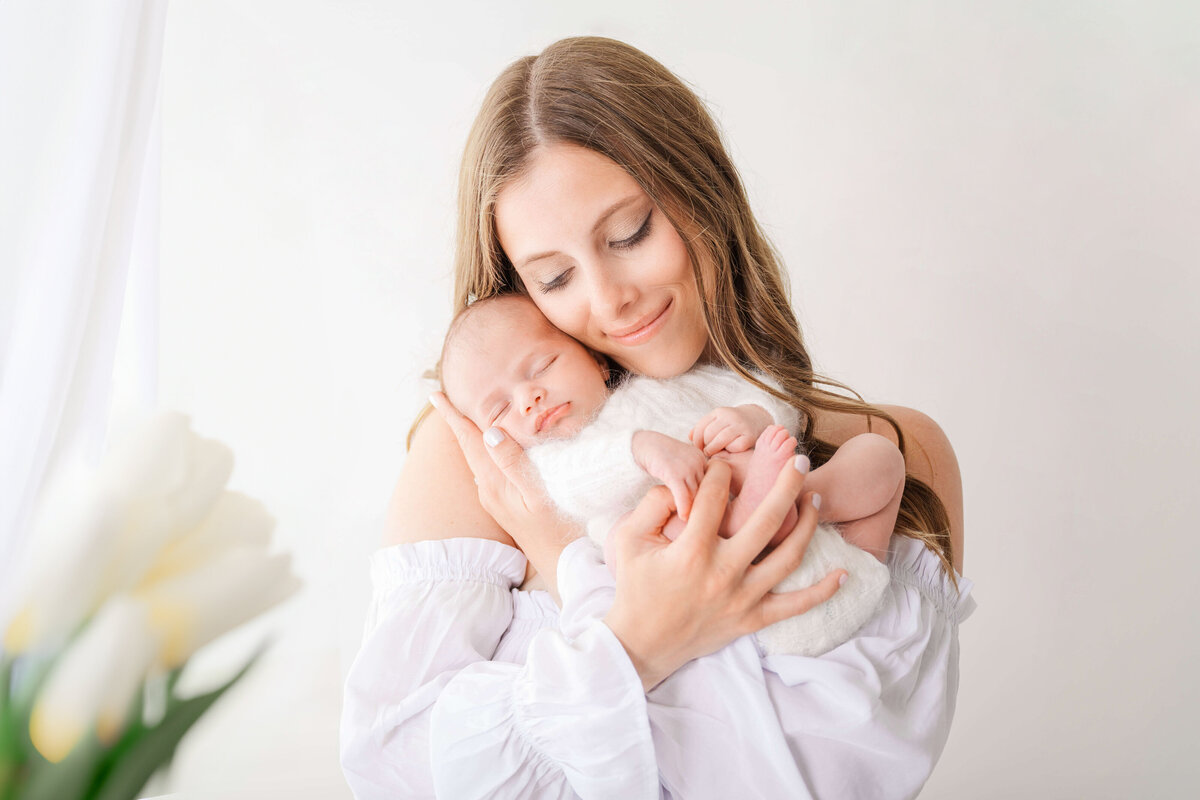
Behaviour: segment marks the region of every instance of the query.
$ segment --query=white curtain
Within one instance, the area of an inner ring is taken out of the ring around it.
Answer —
[[[71,459],[95,460],[102,449],[115,388],[114,371],[125,388],[119,392],[145,404],[153,400],[157,360],[158,89],[166,11],[166,0],[0,0],[0,613],[24,547],[34,500],[50,469]]]

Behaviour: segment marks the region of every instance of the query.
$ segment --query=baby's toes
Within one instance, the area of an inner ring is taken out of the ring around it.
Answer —
[[[755,446],[755,450],[762,449],[775,453],[783,453],[795,448],[795,440],[783,426],[777,425],[771,425],[766,428],[760,436]]]

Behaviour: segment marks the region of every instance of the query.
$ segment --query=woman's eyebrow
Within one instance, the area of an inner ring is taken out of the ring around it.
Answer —
[[[597,219],[593,227],[593,233],[599,230],[610,217],[618,211],[640,199],[642,193],[638,192],[621,199],[609,206]],[[561,252],[553,250],[536,253],[522,260],[515,267],[518,271],[539,260],[557,255]]]

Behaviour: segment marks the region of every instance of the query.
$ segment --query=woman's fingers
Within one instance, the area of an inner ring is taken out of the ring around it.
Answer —
[[[704,475],[692,501],[689,517],[683,531],[675,541],[688,546],[704,546],[718,538],[717,531],[728,502],[730,481],[732,473],[729,464],[719,460],[708,461]]]
[[[437,392],[430,396],[430,401],[451,427],[474,474],[479,478],[493,466],[506,475],[513,484],[524,485],[527,473],[525,469],[525,455],[521,446],[501,429],[494,427],[481,433],[473,422],[458,411],[443,393]]]
[[[724,548],[738,564],[750,564],[764,549],[778,530],[804,484],[805,474],[796,469],[795,459],[789,459],[781,469],[775,483],[744,525],[728,539],[724,540]],[[815,528],[815,516],[812,523]]]
[[[660,533],[676,509],[674,500],[669,490],[665,486],[659,485],[654,487],[646,494],[635,508],[615,524],[608,537],[610,545],[619,556],[623,557],[631,543],[637,539]]]
[[[759,610],[763,627],[808,611],[817,605],[830,599],[839,589],[842,576],[846,573],[842,570],[835,570],[824,577],[821,581],[807,588],[783,593],[768,593],[760,603]]]
[[[487,452],[482,435],[473,422],[460,413],[443,393],[435,392],[429,396],[430,402],[446,422],[455,436],[471,470],[478,482],[482,475],[495,471],[495,466]]]
[[[817,526],[818,518],[816,506],[813,501],[813,493],[808,493],[800,505],[798,518],[792,529],[771,552],[748,570],[748,583],[755,585],[758,591],[764,592],[775,586],[794,571],[800,564]]]

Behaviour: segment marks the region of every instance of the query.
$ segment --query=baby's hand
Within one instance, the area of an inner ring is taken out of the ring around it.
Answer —
[[[657,432],[642,430],[634,433],[632,441],[632,450],[635,461],[647,473],[663,483],[670,491],[674,499],[677,512],[682,519],[686,520],[690,511],[693,498],[704,475],[707,458],[697,447]]]
[[[735,407],[721,407],[714,410],[699,421],[689,435],[689,440],[707,456],[711,456],[723,450],[731,453],[744,452],[753,448],[757,439],[773,421],[769,413],[758,405],[748,404]]]

